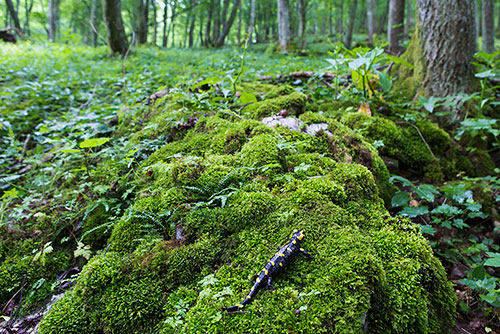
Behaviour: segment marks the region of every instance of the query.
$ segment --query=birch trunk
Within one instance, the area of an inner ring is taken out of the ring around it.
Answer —
[[[374,44],[373,35],[375,30],[374,23],[374,16],[376,12],[376,0],[368,0],[366,1],[367,13],[367,26],[369,43],[372,45]]]
[[[278,4],[278,23],[279,39],[280,47],[282,51],[288,51],[290,42],[290,13],[289,4],[288,0],[277,0]]]

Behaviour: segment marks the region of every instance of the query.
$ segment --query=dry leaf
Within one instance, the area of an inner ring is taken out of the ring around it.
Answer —
[[[371,116],[373,116],[372,115],[371,111],[370,106],[367,102],[363,102],[358,109],[358,112]]]
[[[419,207],[419,205],[418,201],[417,201],[414,199],[412,199],[409,204],[410,207]]]

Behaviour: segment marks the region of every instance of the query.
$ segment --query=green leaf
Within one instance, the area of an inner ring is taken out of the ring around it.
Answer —
[[[429,234],[429,235],[433,235],[435,234],[435,230],[434,229],[431,225],[420,225],[422,233]]]
[[[434,194],[439,194],[439,193],[435,187],[431,185],[427,184],[422,184],[417,187],[415,191],[420,198],[429,202],[433,202],[435,197],[434,198]]]
[[[256,103],[257,101],[257,99],[255,95],[251,93],[246,92],[242,92],[240,96],[239,100],[242,105],[245,105],[249,103]]]
[[[59,152],[68,153],[77,153],[81,152],[81,150],[75,149],[60,149]]]
[[[413,188],[413,183],[409,180],[403,177],[399,176],[392,176],[389,178],[389,182],[392,184],[394,184],[395,181],[399,182],[404,186],[412,186]]]
[[[415,218],[415,217],[429,213],[428,207],[427,206],[413,207],[408,207],[410,206],[406,207],[398,214],[405,216],[407,216],[410,218]]]
[[[102,138],[95,138],[87,139],[82,142],[79,144],[80,148],[92,148],[100,146],[104,144],[110,140],[110,138],[104,137]]]
[[[373,72],[379,76],[379,78],[380,84],[384,92],[388,92],[391,90],[392,86],[392,81],[389,75],[385,73],[376,70]]]
[[[398,207],[402,206],[407,205],[410,199],[410,194],[406,192],[402,191],[399,191],[392,197],[391,202],[391,206],[394,207]]]
[[[391,55],[389,55],[388,54],[387,59],[395,63],[396,64],[401,64],[411,69],[415,68],[414,67],[414,65],[413,65],[404,59],[400,57]]]
[[[480,78],[490,78],[495,77],[495,74],[491,69],[486,71],[480,72],[475,74],[475,77]]]
[[[485,266],[500,267],[500,253],[488,252],[486,252],[487,255],[491,257],[485,261]]]

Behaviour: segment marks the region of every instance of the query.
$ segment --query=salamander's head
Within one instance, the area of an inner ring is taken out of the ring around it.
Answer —
[[[298,240],[300,242],[304,238],[304,234],[303,231],[294,230],[291,234],[290,237],[291,240]]]

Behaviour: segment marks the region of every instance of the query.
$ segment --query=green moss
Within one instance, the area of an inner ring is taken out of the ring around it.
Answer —
[[[292,86],[288,85],[278,85],[280,86],[275,86],[271,89],[264,95],[264,99],[271,99],[282,96],[289,95],[295,92],[295,90]]]
[[[275,210],[276,202],[275,198],[267,192],[242,192],[231,198],[228,209],[229,213],[229,217],[227,219],[228,226],[233,230],[238,230],[257,224],[265,224],[271,212]]]
[[[279,159],[278,140],[271,135],[263,134],[251,138],[249,142],[244,145],[238,156],[241,165],[247,167],[260,167],[272,164],[279,165],[280,163]]]
[[[91,326],[89,316],[81,306],[82,306],[79,300],[73,296],[73,292],[68,292],[63,298],[56,302],[50,311],[42,320],[40,324],[39,331],[40,334],[54,334],[58,333],[73,334],[96,334],[100,332],[96,328]]]
[[[287,110],[288,114],[291,115],[297,116],[305,112],[305,108],[307,100],[307,96],[305,94],[298,92],[294,92],[294,93],[287,95],[265,100],[254,104],[250,105],[243,109],[243,114],[251,118],[255,119],[259,119],[273,115],[278,114],[282,110]]]

